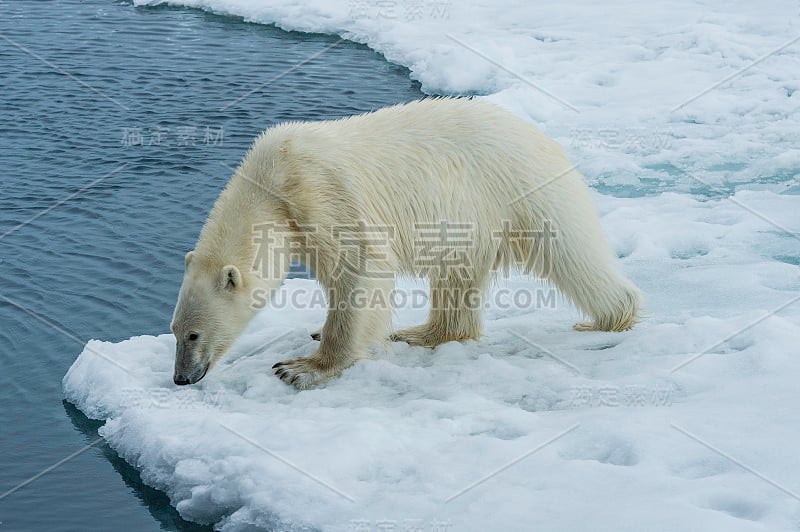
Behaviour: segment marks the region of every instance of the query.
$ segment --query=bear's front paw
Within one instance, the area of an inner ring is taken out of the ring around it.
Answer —
[[[311,388],[339,374],[341,371],[333,371],[324,367],[322,363],[313,357],[300,357],[276,363],[273,367],[274,373],[283,381],[301,390]]]

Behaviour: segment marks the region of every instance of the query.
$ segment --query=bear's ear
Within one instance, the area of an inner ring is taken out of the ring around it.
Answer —
[[[220,272],[220,285],[225,291],[232,292],[242,287],[242,277],[238,268],[234,265],[225,265]]]
[[[195,251],[189,251],[185,256],[185,267],[188,267],[193,256],[194,252]]]

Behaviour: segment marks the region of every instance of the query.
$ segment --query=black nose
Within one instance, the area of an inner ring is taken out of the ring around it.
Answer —
[[[175,375],[173,379],[174,383],[177,385],[181,386],[190,384],[190,380],[182,375]]]

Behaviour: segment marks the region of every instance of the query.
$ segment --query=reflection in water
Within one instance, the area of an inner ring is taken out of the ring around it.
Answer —
[[[147,508],[152,516],[159,522],[163,530],[170,530],[191,532],[212,531],[214,528],[184,520],[170,503],[168,496],[162,492],[144,484],[138,471],[117,454],[106,442],[94,446],[99,450],[121,477],[124,482]],[[87,445],[97,440],[99,436],[98,431],[104,422],[90,419],[68,401],[62,401],[64,409],[72,424],[84,437]]]

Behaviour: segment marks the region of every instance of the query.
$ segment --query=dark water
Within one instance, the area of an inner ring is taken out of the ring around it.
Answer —
[[[130,4],[98,0],[0,1],[0,358],[0,530],[197,529],[180,518],[164,494],[144,486],[138,474],[101,441],[10,494],[4,493],[97,440],[97,425],[62,400],[61,378],[89,338],[119,341],[135,335],[166,333],[181,277],[183,254],[192,246],[209,209],[254,135],[279,120],[336,118],[422,97],[404,69],[389,64],[369,49],[328,36],[292,33],[193,10],[170,8],[135,8]]]

